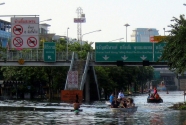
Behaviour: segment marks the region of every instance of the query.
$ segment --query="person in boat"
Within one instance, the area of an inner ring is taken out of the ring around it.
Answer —
[[[119,104],[120,104],[119,99],[118,101],[116,97],[114,97],[114,99],[111,104],[111,108],[118,108]]]
[[[76,95],[76,100],[73,104],[74,110],[78,110],[80,108],[80,104],[78,100],[78,95]]]
[[[154,89],[154,97],[157,93],[157,90],[155,86]]]
[[[121,90],[118,95],[119,100],[120,99],[124,98],[124,94],[122,90]]]
[[[111,104],[114,99],[114,93],[112,93],[109,98],[109,101]]]
[[[127,106],[126,101],[123,97],[120,102],[119,108],[127,108]]]
[[[128,98],[127,101],[127,108],[131,108],[136,106],[135,105],[134,102],[132,98]]]

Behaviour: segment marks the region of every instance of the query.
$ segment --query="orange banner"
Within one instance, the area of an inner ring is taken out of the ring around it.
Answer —
[[[83,91],[81,90],[61,90],[61,101],[68,102],[75,102],[76,100],[76,95],[78,95],[78,99],[80,99],[77,101],[82,102],[83,98]]]

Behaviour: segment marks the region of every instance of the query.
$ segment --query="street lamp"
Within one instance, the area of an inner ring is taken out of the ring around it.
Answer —
[[[4,3],[0,3],[0,5],[4,5],[6,3],[2,2]]]
[[[118,40],[121,40],[125,38],[120,38],[118,39],[117,39],[109,41],[110,42]]]
[[[149,43],[150,41],[150,31],[152,31],[152,29],[150,28],[148,29],[149,33]]]
[[[69,44],[68,32],[69,26],[67,29],[67,49],[66,58],[68,61],[68,42]]]
[[[148,29],[149,33],[149,43],[150,41],[150,31],[152,31],[152,29],[150,28]],[[153,62],[154,60],[154,40],[153,42]]]
[[[84,34],[82,35],[81,36],[81,51],[82,49],[82,44],[83,36],[89,34],[96,32],[100,32],[102,30],[95,30],[97,31],[92,31]]]
[[[164,32],[164,37],[165,35],[165,28],[163,28]]]
[[[51,21],[53,19],[48,19],[40,21],[41,22],[47,21]]]
[[[127,41],[127,27],[130,26],[127,22],[124,26],[126,26],[126,43]]]

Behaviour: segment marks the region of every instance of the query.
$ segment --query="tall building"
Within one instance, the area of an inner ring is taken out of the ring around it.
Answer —
[[[158,36],[159,34],[158,30],[154,28],[137,28],[133,30],[131,37],[131,42],[150,42],[150,37],[153,36]]]

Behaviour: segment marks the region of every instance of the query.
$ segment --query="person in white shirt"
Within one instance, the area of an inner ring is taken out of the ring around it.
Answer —
[[[120,99],[124,98],[124,95],[122,90],[121,90],[118,95],[119,100]]]

